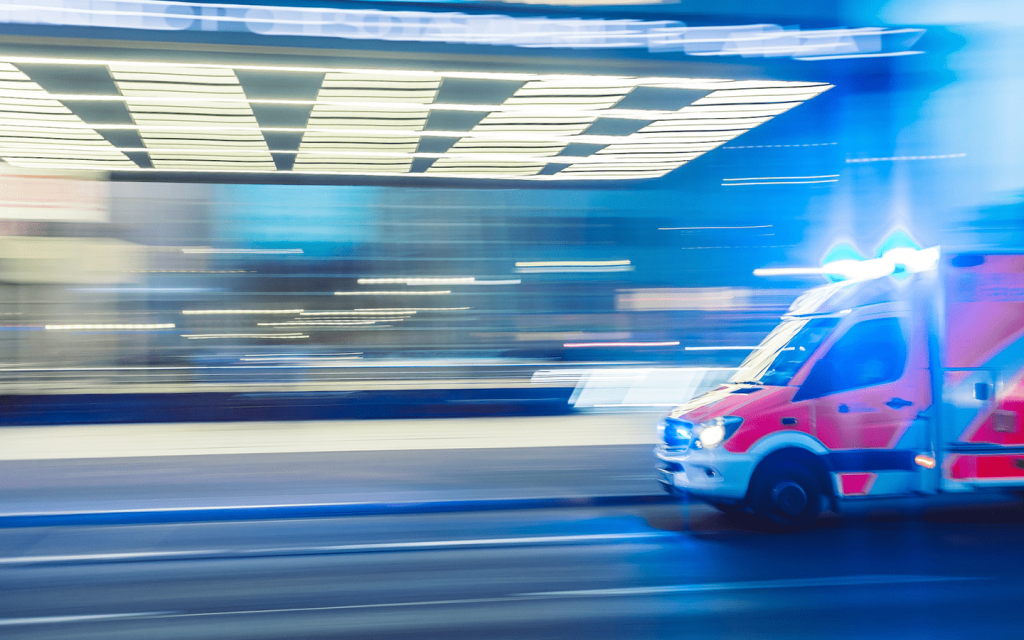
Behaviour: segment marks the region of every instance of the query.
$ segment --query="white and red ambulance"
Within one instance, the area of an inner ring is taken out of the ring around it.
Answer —
[[[935,248],[877,259],[865,268],[871,277],[859,277],[810,290],[795,302],[780,323],[746,359],[730,382],[671,411],[659,424],[658,479],[670,493],[686,493],[726,510],[745,509],[778,525],[797,526],[812,522],[824,505],[838,511],[844,501],[1024,488],[1024,432],[1020,427],[1024,404],[1024,255],[963,253],[941,253]]]

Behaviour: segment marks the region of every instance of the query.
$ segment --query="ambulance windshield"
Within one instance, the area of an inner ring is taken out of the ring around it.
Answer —
[[[786,385],[803,364],[835,327],[839,319],[834,318],[803,318],[784,321],[767,336],[755,351],[749,355],[729,382],[781,386]]]

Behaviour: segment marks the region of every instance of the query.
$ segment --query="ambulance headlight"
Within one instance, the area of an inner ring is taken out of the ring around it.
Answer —
[[[713,424],[703,429],[699,437],[700,442],[704,448],[708,448],[716,446],[724,440],[725,436],[725,427],[719,424]]]
[[[730,437],[739,427],[742,423],[742,418],[734,416],[726,416],[712,419],[699,424],[693,429],[696,436],[696,446],[699,448],[714,448]]]

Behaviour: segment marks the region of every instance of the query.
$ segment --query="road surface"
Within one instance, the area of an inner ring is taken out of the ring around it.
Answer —
[[[433,638],[457,639],[592,638],[613,640],[651,638],[1018,638],[1024,562],[1019,543],[1024,523],[1018,504],[969,511],[935,511],[916,518],[825,518],[814,530],[788,535],[768,534],[738,526],[707,508],[693,507],[688,524],[675,506],[225,523],[0,530],[0,634],[6,639],[96,639]]]

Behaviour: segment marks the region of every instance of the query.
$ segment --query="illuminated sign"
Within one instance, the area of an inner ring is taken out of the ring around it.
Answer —
[[[429,42],[551,48],[643,48],[653,51],[680,51],[690,55],[790,56],[802,59],[902,55],[921,52],[908,50],[924,30],[872,28],[798,30],[769,24],[705,27],[689,27],[678,21],[661,21],[526,17],[438,12],[267,6],[151,0],[0,0],[0,23],[175,31],[238,32],[270,36],[291,36],[410,42]]]
[[[703,78],[530,74],[317,67],[293,67],[60,59],[0,55],[0,159],[16,167],[120,171],[444,177],[544,180],[631,179],[660,177],[831,88],[827,83]],[[88,80],[89,92],[75,93],[75,88]]]

